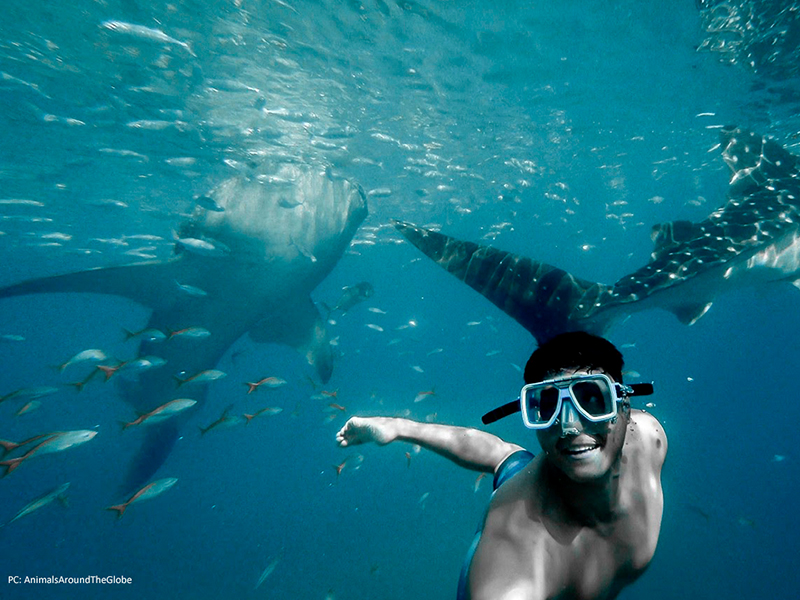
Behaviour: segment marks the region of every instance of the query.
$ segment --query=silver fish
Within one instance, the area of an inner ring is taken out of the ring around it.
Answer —
[[[329,317],[333,312],[340,311],[344,315],[355,306],[374,295],[374,288],[368,281],[363,281],[351,286],[346,286],[342,288],[342,293],[337,301],[336,305],[332,308],[328,308]]]
[[[35,511],[40,509],[57,499],[63,502],[65,498],[64,494],[71,484],[67,482],[39,497],[29,503],[24,507],[11,519],[7,523],[0,525],[2,527],[9,525],[23,517],[28,515]]]
[[[256,590],[274,571],[279,563],[281,559],[281,555],[277,555],[279,556],[274,557],[267,566],[261,574],[256,584],[253,589]]]
[[[176,232],[174,238],[176,246],[191,253],[206,257],[223,257],[230,254],[230,249],[221,242],[189,237],[179,238]]]
[[[71,366],[86,362],[99,362],[106,360],[107,356],[104,351],[97,349],[88,349],[78,353],[62,364],[58,368],[62,372]]]
[[[145,41],[178,46],[184,49],[192,56],[196,56],[188,43],[179,40],[168,35],[161,30],[116,20],[108,20],[101,23],[102,27],[112,32],[128,36]]]
[[[195,297],[204,297],[208,295],[206,291],[198,287],[187,284],[182,284],[177,281],[175,281],[177,288],[188,296]]]

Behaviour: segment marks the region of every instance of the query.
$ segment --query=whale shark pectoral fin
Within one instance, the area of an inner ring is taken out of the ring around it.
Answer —
[[[330,378],[333,368],[333,351],[324,321],[319,311],[310,298],[304,298],[289,305],[278,315],[273,315],[258,322],[249,332],[252,340],[259,343],[279,343],[293,347],[306,358],[307,362],[316,369],[318,378],[325,384]]]
[[[480,293],[533,334],[539,343],[565,331],[583,330],[600,335],[620,312],[614,310],[609,285],[582,280],[556,267],[494,248],[460,240],[404,222],[394,222],[395,227],[416,247],[446,270]]]
[[[0,288],[0,298],[46,293],[94,293],[116,295],[129,298],[147,307],[155,307],[176,294],[175,276],[178,259],[167,261],[156,261],[113,267],[103,267],[61,275],[32,279],[13,285]]]
[[[681,323],[687,325],[692,325],[700,319],[711,307],[714,302],[709,302],[705,303],[688,303],[673,308],[672,311]]]

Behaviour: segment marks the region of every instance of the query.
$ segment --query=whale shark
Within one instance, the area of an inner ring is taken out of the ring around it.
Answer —
[[[395,222],[395,227],[425,255],[492,302],[531,333],[539,344],[562,332],[581,331],[602,335],[616,322],[636,312],[653,309],[669,310],[684,324],[692,325],[705,314],[719,295],[735,287],[787,281],[800,289],[800,172],[799,159],[776,142],[744,128],[725,127],[720,130],[721,156],[732,172],[725,204],[698,223],[682,220],[655,225],[652,231],[654,247],[648,263],[610,285],[582,279],[557,267],[490,246],[460,240],[405,222]]]
[[[167,360],[163,367],[145,371],[132,378],[118,378],[121,396],[143,414],[175,398],[176,394],[199,401],[206,395],[206,385],[175,385],[213,368],[231,345],[246,333],[257,343],[280,343],[298,349],[322,383],[330,379],[334,359],[323,319],[309,295],[330,272],[344,252],[367,213],[366,195],[358,184],[312,167],[286,164],[266,173],[239,176],[223,181],[209,195],[210,200],[197,205],[193,214],[175,233],[175,254],[168,259],[101,268],[30,280],[0,289],[0,298],[43,293],[91,293],[124,296],[152,310],[147,327],[149,331],[173,331],[187,328],[210,333],[202,338],[178,335],[167,341],[146,336],[139,340],[139,356],[154,355]],[[150,427],[138,454],[134,458],[122,487],[127,491],[137,489],[153,476],[169,454],[187,417],[180,415]]]

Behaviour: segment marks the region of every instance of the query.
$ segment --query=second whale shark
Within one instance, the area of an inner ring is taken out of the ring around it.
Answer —
[[[0,289],[0,298],[41,293],[93,293],[125,296],[153,310],[146,328],[151,331],[177,330],[183,327],[210,333],[204,340],[178,335],[167,341],[142,338],[138,355],[155,355],[167,360],[163,367],[145,371],[130,379],[119,378],[122,395],[142,414],[175,398],[177,378],[185,382],[200,373],[210,372],[230,346],[247,332],[254,342],[282,343],[298,349],[323,383],[331,377],[333,358],[325,323],[309,294],[328,275],[344,252],[367,213],[366,195],[358,184],[313,167],[285,164],[268,173],[225,180],[210,195],[209,207],[198,206],[193,217],[176,232],[175,256],[167,260],[101,268],[31,280]],[[127,492],[139,488],[157,471],[172,449],[186,416],[179,416],[150,427],[141,449],[130,468],[124,486]],[[206,386],[186,385],[179,394],[202,401]]]
[[[636,312],[651,309],[672,311],[682,323],[692,324],[705,314],[718,295],[733,287],[782,281],[800,286],[800,159],[772,140],[742,128],[728,127],[721,130],[720,146],[724,160],[732,170],[727,202],[701,222],[675,221],[653,227],[654,249],[647,264],[612,284],[584,280],[549,264],[488,246],[460,240],[407,223],[396,222],[397,229],[421,251],[449,272],[483,295],[527,329],[541,343],[562,332],[580,330],[602,335],[614,322]]]

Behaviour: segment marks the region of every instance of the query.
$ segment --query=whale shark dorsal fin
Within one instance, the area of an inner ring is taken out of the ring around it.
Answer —
[[[654,244],[653,255],[655,256],[679,245],[691,239],[696,235],[697,225],[687,220],[677,220],[669,222],[655,225],[652,229],[651,238]]]
[[[258,343],[278,343],[287,345],[296,349],[316,371],[317,376],[322,383],[326,383],[331,377],[333,366],[333,351],[324,321],[317,308],[309,297],[304,300],[296,302],[291,307],[287,306],[280,319],[271,318],[262,320],[249,330],[250,339]]]
[[[580,279],[567,272],[542,262],[491,247],[460,240],[407,223],[397,221],[393,224],[412,244],[450,273],[480,293],[533,334],[539,344],[562,332],[580,330],[598,334],[602,333],[617,315],[617,311],[610,310],[611,293],[608,285]]]

